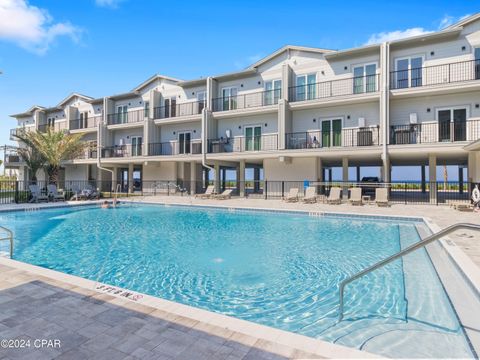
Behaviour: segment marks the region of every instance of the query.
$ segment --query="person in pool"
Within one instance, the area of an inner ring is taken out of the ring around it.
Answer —
[[[102,204],[101,207],[102,209],[106,209],[110,208],[110,203],[109,205],[108,201],[105,200]]]

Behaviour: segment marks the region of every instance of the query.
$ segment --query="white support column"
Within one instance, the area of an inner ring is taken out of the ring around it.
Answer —
[[[190,164],[190,193],[191,195],[195,195],[196,194],[197,174],[197,165],[195,161],[192,161]]]
[[[214,184],[215,191],[218,195],[220,192],[220,185],[221,187],[220,178],[220,164],[216,160],[214,164],[215,173],[215,177]]]
[[[436,175],[437,167],[437,160],[436,155],[432,154],[429,154],[429,185],[430,203],[436,203],[437,201],[437,182],[436,184],[437,179]]]
[[[342,160],[342,181],[346,182],[349,181],[348,173],[348,169],[349,165],[348,164],[348,159],[347,157],[343,157]]]
[[[245,167],[246,163],[245,160],[240,160],[239,165],[239,178],[238,176],[239,184],[239,195],[240,197],[244,197],[245,195]]]
[[[115,166],[113,168],[113,176],[112,187],[115,192],[117,187],[118,172],[118,168],[119,167]]]
[[[128,191],[129,193],[133,193],[133,171],[134,167],[133,163],[129,163],[128,166]]]

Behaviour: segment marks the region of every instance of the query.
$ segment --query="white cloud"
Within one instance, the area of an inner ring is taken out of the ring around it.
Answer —
[[[253,64],[260,60],[262,57],[263,59],[263,55],[259,54],[255,54],[255,55],[248,56],[242,59],[238,60],[234,62],[235,67],[239,69],[244,68]]]
[[[124,1],[125,0],[95,0],[96,5],[102,7],[113,8],[117,8],[120,3]]]
[[[411,28],[404,30],[397,30],[389,32],[382,32],[371,35],[365,45],[377,44],[388,41],[392,41],[410,37],[419,36],[431,33],[435,31],[441,30],[446,28],[450,26],[459,21],[464,19],[471,15],[466,15],[459,17],[449,16],[451,15],[445,15],[439,22],[438,28],[433,30],[429,30],[422,27]]]
[[[70,38],[74,41],[78,41],[81,30],[68,22],[58,23],[54,23],[47,10],[30,5],[26,0],[0,0],[0,40],[10,41],[29,51],[42,55],[46,53],[53,42],[60,36],[66,36]]]

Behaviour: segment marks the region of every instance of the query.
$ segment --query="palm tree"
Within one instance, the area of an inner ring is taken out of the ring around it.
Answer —
[[[16,150],[18,154],[23,160],[30,171],[31,175],[31,181],[36,183],[37,179],[36,175],[38,170],[42,168],[45,163],[45,159],[40,153],[30,146],[24,146],[26,147],[21,147]]]
[[[57,132],[48,127],[46,133],[38,132],[26,132],[16,136],[29,147],[33,151],[38,153],[44,160],[43,167],[47,175],[49,183],[57,183],[62,161],[73,159],[83,153],[86,143],[81,140],[83,134],[69,134],[61,131]]]

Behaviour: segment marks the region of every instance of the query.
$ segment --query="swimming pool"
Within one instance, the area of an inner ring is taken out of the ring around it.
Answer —
[[[415,222],[374,218],[330,216],[313,217],[300,213],[245,211],[223,209],[135,204],[112,209],[101,209],[97,207],[76,207],[44,210],[33,213],[18,212],[0,213],[0,225],[9,226],[16,234],[14,259],[116,286],[293,332],[393,357],[472,357],[470,346],[425,250],[417,251],[348,285],[345,295],[345,318],[337,324],[338,285],[345,278],[419,240]]]

